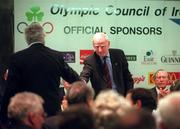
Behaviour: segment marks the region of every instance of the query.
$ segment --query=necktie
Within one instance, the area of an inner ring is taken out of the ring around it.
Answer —
[[[108,66],[106,62],[107,56],[103,57],[103,62],[104,60],[103,67],[104,77],[107,83],[108,88],[112,88],[112,84],[109,72]]]

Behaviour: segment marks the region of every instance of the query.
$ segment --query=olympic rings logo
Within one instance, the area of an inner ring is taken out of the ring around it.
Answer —
[[[48,34],[53,33],[51,32],[55,29],[54,28],[53,24],[49,22],[46,22],[42,24],[43,29],[44,29],[46,34]],[[17,24],[17,31],[22,34],[23,34],[25,29],[28,25],[29,24],[25,22],[21,22]]]

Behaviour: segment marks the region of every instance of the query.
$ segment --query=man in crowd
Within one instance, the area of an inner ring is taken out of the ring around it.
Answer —
[[[49,48],[45,46],[45,34],[42,26],[38,23],[33,23],[25,29],[25,38],[29,47],[25,49],[14,54],[11,58],[8,70],[7,85],[4,96],[2,101],[1,110],[1,120],[5,120],[7,113],[7,106],[9,102],[10,97],[11,97],[18,92],[24,91],[28,91],[36,93],[42,97],[45,101],[44,108],[48,116],[55,115],[60,109],[59,101],[60,101],[59,87],[60,83],[60,76],[65,80],[70,83],[79,80],[79,75],[71,68],[70,68],[68,64],[64,62],[61,52],[56,51]]]
[[[44,124],[45,117],[45,113],[43,107],[44,100],[39,95],[29,92],[22,92],[15,94],[16,95],[11,98],[8,108],[8,116],[11,120],[11,126],[8,128],[13,129],[41,129],[43,122]]]
[[[180,115],[180,92],[174,92],[170,94],[159,100],[158,107],[157,106],[157,111],[160,117],[160,121],[158,121],[159,129],[180,129],[180,121],[179,123]]]
[[[93,38],[93,43],[94,53],[88,57],[87,58],[84,62],[84,65],[83,70],[80,75],[80,78],[86,82],[90,81],[88,80],[90,79],[92,86],[93,87],[95,91],[95,95],[96,95],[102,90],[108,88],[113,89],[117,91],[122,95],[126,95],[126,94],[128,90],[133,88],[133,81],[131,73],[129,71],[128,67],[128,63],[126,59],[126,57],[123,51],[119,49],[110,49],[110,42],[106,34],[104,33],[96,33]]]
[[[151,91],[153,96],[156,100],[157,101],[161,98],[170,93],[170,90],[168,85],[169,83],[169,76],[168,72],[162,69],[157,70],[154,74],[153,79],[154,79],[155,87],[149,90]]]
[[[154,109],[155,110],[157,106],[157,104],[155,98],[153,97],[151,91],[149,89],[141,88],[135,88],[130,90],[129,90],[126,96],[127,99],[130,100],[130,101],[132,104],[133,105],[137,108],[139,109],[143,109],[152,113]]]

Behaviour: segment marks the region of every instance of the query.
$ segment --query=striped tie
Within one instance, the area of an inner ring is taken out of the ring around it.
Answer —
[[[104,77],[107,83],[107,87],[110,88],[112,88],[112,84],[109,72],[108,66],[106,62],[106,60],[107,56],[103,57],[103,62],[104,60],[103,67]]]

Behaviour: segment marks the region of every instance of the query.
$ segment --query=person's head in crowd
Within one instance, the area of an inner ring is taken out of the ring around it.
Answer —
[[[157,70],[154,74],[153,77],[153,78],[155,85],[158,89],[165,89],[168,85],[170,78],[168,72],[162,69]]]
[[[179,123],[180,117],[180,92],[172,92],[172,93],[159,100],[157,110],[157,112],[160,116],[160,122],[158,124],[160,129],[180,129],[180,121]]]
[[[43,43],[44,45],[45,41],[45,33],[42,26],[38,23],[36,22],[32,23],[25,29],[25,38],[28,45],[29,45],[36,42],[41,43]]]
[[[120,117],[124,115],[127,111],[131,110],[132,106],[129,101],[128,101],[122,96],[116,92],[112,90],[102,90],[97,96],[94,103],[93,110],[95,114],[97,127],[101,129],[118,129],[120,127],[119,123]]]
[[[99,55],[101,57],[107,56],[109,50],[110,44],[110,42],[106,34],[102,32],[100,32],[96,33],[93,37],[93,45],[94,49],[98,56]]]
[[[59,116],[58,120],[59,122],[59,129],[95,129],[95,123],[94,116],[92,111],[88,106],[80,104],[76,104],[71,106],[66,110],[60,113]]]
[[[44,121],[45,117],[45,113],[43,107],[44,100],[38,95],[34,93],[28,92],[23,92],[19,93],[15,94],[16,95],[12,97],[8,106],[8,116],[12,121],[15,125],[12,126],[20,125],[18,124],[20,123],[24,125],[28,126],[34,129],[41,129],[41,127]]]
[[[70,86],[69,90],[67,92],[66,97],[69,105],[83,103],[83,104],[87,104],[88,106],[92,106],[94,97],[94,92],[93,88],[89,86],[85,83],[82,81],[79,81],[72,83]]]
[[[170,89],[172,92],[175,91],[180,91],[180,79],[177,79],[170,88]]]
[[[130,102],[128,101],[121,95],[115,91],[114,90],[110,90],[106,89],[108,90],[104,90],[99,93],[96,98],[94,102],[94,107],[96,112],[96,110],[98,111],[109,109],[110,109],[115,112],[121,115],[122,114],[127,110],[131,108],[132,108],[132,106]]]
[[[130,89],[127,94],[126,97],[129,101],[139,109],[143,109],[142,108],[151,112],[156,109],[157,105],[155,98],[153,97],[151,91],[147,89],[143,88],[137,88],[133,89]]]
[[[152,113],[151,113],[146,110],[142,110],[144,109],[140,110],[134,109],[135,110],[130,110],[126,112],[123,116],[120,117],[120,122],[119,120],[120,125],[119,129],[155,129],[157,128],[155,119],[152,115]]]

